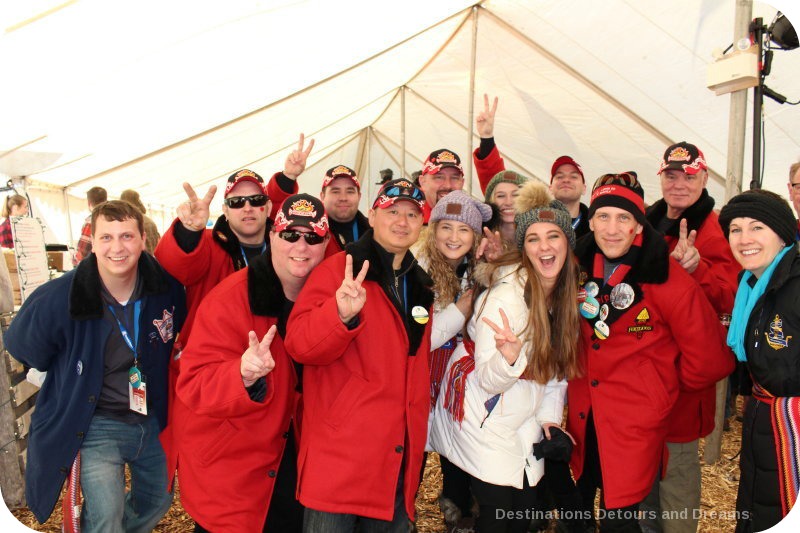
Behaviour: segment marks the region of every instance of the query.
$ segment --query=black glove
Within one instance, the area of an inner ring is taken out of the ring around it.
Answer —
[[[554,426],[550,428],[551,439],[543,437],[541,441],[533,445],[533,453],[536,459],[548,459],[556,461],[569,462],[573,447],[573,443],[567,434],[559,427]]]

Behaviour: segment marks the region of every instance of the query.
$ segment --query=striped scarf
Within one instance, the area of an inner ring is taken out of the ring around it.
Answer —
[[[777,397],[771,394],[759,384],[754,382],[752,391],[754,398],[770,406],[770,411],[777,458],[780,495],[783,516],[785,517],[796,501],[800,490],[800,397]]]
[[[449,412],[454,420],[459,422],[459,429],[464,417],[464,403],[467,377],[474,370],[475,366],[474,354],[475,348],[474,340],[464,339],[463,342],[468,354],[453,363],[450,370],[446,384],[445,395],[443,404],[445,409]]]
[[[66,491],[62,501],[62,513],[63,517],[62,530],[65,533],[80,533],[81,496],[80,487],[80,452],[78,452],[68,475]]]
[[[430,387],[431,409],[434,408],[440,392],[441,385],[447,365],[451,356],[454,351],[457,340],[457,337],[454,337],[440,347],[432,351],[429,359]]]

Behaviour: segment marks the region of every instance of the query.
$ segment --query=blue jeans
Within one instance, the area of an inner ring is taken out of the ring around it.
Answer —
[[[409,533],[411,525],[405,510],[403,490],[403,474],[401,468],[395,497],[394,514],[392,521],[369,518],[351,514],[343,514],[319,511],[306,507],[304,516],[303,533],[351,533],[357,531],[361,533]]]
[[[159,426],[156,417],[150,415],[140,423],[130,424],[96,415],[92,420],[81,448],[81,485],[84,501],[81,517],[81,528],[84,533],[151,532],[171,506],[172,493],[167,490],[168,479],[165,454],[159,440]],[[125,495],[125,467],[128,463],[131,473],[131,491]]]

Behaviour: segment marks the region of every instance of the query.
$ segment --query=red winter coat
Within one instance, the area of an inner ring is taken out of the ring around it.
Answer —
[[[479,149],[475,149],[473,153],[473,160],[478,177],[481,191],[484,195],[489,182],[494,176],[505,169],[504,161],[495,145],[487,156],[483,159],[478,158]]]
[[[392,520],[399,472],[403,468],[403,485],[406,513],[413,518],[416,492],[419,484],[426,439],[429,404],[429,383],[430,321],[422,325],[411,318],[412,309],[419,306],[430,313],[433,299],[430,277],[416,264],[406,276],[411,278],[407,287],[407,313],[401,315],[394,300],[386,296],[391,273],[391,260],[383,256],[369,231],[357,242],[347,246],[347,253],[353,255],[353,272],[359,272],[365,259],[369,259],[369,271],[363,286],[366,290],[366,304],[358,316],[358,326],[349,330],[338,317],[335,293],[344,278],[346,253],[341,253],[325,259],[310,275],[295,305],[287,327],[286,348],[294,359],[303,365],[303,417],[298,459],[298,499],[306,507],[325,512],[353,514],[383,520]],[[411,267],[412,255],[408,253],[402,268]]]
[[[221,281],[234,272],[245,267],[238,239],[230,228],[224,215],[219,217],[213,229],[204,229],[199,244],[188,254],[178,245],[174,233],[176,224],[182,224],[177,218],[161,238],[154,253],[163,268],[185,286],[188,312],[184,328],[175,344],[177,352],[188,343],[193,326],[194,319],[203,298]],[[166,455],[170,484],[178,462],[177,452],[173,444],[172,434],[188,415],[187,407],[175,396],[175,383],[180,372],[180,359],[173,358],[170,365],[169,424],[160,437]],[[268,181],[267,191],[273,203],[269,219],[274,221],[274,216],[283,201],[299,189],[294,182],[294,192],[290,193],[282,189],[278,183],[279,172]],[[271,227],[268,221],[267,228]]]
[[[597,434],[605,503],[609,509],[620,508],[641,502],[650,491],[664,454],[669,416],[680,390],[697,391],[710,386],[733,371],[734,361],[724,346],[724,329],[700,287],[668,254],[662,237],[647,224],[642,251],[624,282],[641,288],[643,296],[610,325],[610,335],[604,340],[594,339],[589,322],[582,320],[584,347],[581,359],[585,375],[568,382],[568,430],[578,442],[571,463],[576,480],[583,474],[586,421],[591,409]],[[577,253],[584,271],[590,272],[596,246],[592,237],[580,240]]]
[[[733,257],[728,242],[723,233],[718,221],[718,215],[713,211],[714,201],[705,190],[697,202],[685,210],[680,219],[686,218],[688,231],[697,230],[695,245],[701,257],[700,263],[691,275],[701,287],[717,314],[731,314],[738,285],[738,276],[740,266]],[[714,430],[716,401],[716,386],[711,386],[704,390],[695,392],[681,391],[670,418],[670,426],[667,438],[667,442],[690,442],[708,435]],[[667,206],[663,199],[653,204],[647,211],[648,220],[655,226],[666,214]],[[679,221],[667,230],[665,237],[670,253],[678,243]]]
[[[178,470],[182,505],[197,522],[210,531],[238,533],[247,531],[260,532],[265,521],[276,476],[293,418],[298,407],[297,378],[293,364],[286,353],[281,336],[276,334],[270,348],[276,366],[266,377],[267,392],[263,403],[252,400],[244,386],[240,371],[241,356],[248,349],[248,332],[253,330],[260,340],[277,321],[285,302],[279,279],[272,269],[270,251],[250,262],[250,268],[239,271],[224,280],[208,294],[196,317],[198,328],[181,355],[181,371],[177,384],[177,395],[186,410],[185,417],[173,433],[180,455]]]

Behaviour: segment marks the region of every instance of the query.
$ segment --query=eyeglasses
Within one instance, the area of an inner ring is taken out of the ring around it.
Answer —
[[[324,237],[312,232],[305,233],[295,230],[283,230],[278,233],[278,236],[282,239],[288,242],[293,243],[297,242],[302,236],[308,245],[316,245],[320,244],[324,241]]]
[[[244,207],[245,203],[249,201],[252,207],[262,207],[269,201],[269,197],[262,194],[255,194],[257,195],[245,196],[232,196],[224,199],[224,203],[230,208],[235,209],[239,209]]]
[[[425,200],[424,196],[420,189],[416,188],[410,188],[394,186],[384,190],[382,194],[383,194],[390,198],[409,197],[417,201],[424,202]]]

